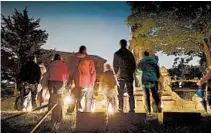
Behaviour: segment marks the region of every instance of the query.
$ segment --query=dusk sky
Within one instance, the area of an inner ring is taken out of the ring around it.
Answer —
[[[89,54],[98,55],[107,60],[110,65],[113,61],[113,53],[119,49],[118,43],[120,39],[125,39],[130,40],[131,36],[130,32],[130,28],[127,26],[125,21],[130,12],[128,5],[124,2],[61,2],[35,2],[1,2],[2,14],[6,16],[10,15],[14,12],[14,8],[17,8],[19,10],[23,10],[27,5],[30,17],[41,18],[41,28],[45,29],[49,33],[49,37],[46,44],[42,48],[61,50],[60,51],[74,52],[78,51],[79,46],[83,45],[87,46]],[[166,55],[158,54],[160,59],[160,65],[164,65],[168,68],[172,66],[174,57],[167,57]]]

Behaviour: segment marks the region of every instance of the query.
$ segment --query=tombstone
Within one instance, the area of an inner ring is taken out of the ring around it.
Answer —
[[[108,131],[125,131],[133,129],[135,129],[137,124],[144,122],[146,119],[146,114],[144,113],[116,113],[114,114],[109,116],[108,119]]]
[[[92,131],[101,132],[106,131],[107,120],[107,116],[105,112],[96,112],[92,113],[86,112],[78,112],[76,116],[76,127],[77,131],[85,131],[83,132]]]
[[[191,124],[200,122],[201,116],[201,114],[197,112],[162,112],[164,113],[160,113],[158,116],[158,119],[160,123],[165,124]]]

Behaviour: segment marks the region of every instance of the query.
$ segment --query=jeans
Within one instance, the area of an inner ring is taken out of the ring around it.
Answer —
[[[159,110],[160,108],[160,98],[158,92],[158,83],[156,82],[148,82],[153,85],[152,86],[152,87],[149,88],[143,87],[143,93],[144,97],[146,109],[147,112],[151,112],[151,108],[150,97],[150,91],[151,91],[153,99],[154,99],[156,105],[158,110],[161,111]],[[144,84],[146,84],[145,82]]]
[[[33,108],[36,108],[37,106],[37,102],[36,104],[37,100],[36,101],[38,90],[37,89],[37,85],[34,85],[34,86],[31,90],[32,104]]]
[[[92,104],[93,100],[93,96],[94,92],[92,88],[87,88],[89,89],[84,90],[85,102],[85,110],[83,111],[87,112],[91,112]]]
[[[63,96],[64,86],[63,82],[57,81],[48,81],[48,86],[50,94],[49,105],[49,109],[50,109],[56,104],[58,105],[52,110],[51,119],[54,122],[60,122],[62,121],[64,116],[63,112],[64,108]]]
[[[130,111],[134,111],[135,107],[135,103],[133,91],[133,80],[129,81],[125,80],[118,80],[119,84],[118,88],[118,92],[119,106],[119,110],[122,111],[123,111],[123,97],[125,86],[126,85],[128,96],[129,94],[129,99]]]
[[[107,110],[109,108],[109,104],[113,105],[112,106],[112,110],[115,110],[116,106],[116,92],[115,94],[116,90],[114,89],[104,88],[103,91],[104,99],[106,99],[107,106]]]
[[[30,87],[29,88],[25,88],[25,85],[22,85],[21,88],[20,92],[21,100],[21,101],[23,108],[27,108],[27,107],[32,105],[33,108],[36,108],[37,107],[36,102],[37,90],[37,86],[33,84],[28,84],[26,85]]]
[[[77,112],[80,109],[82,109],[81,100],[83,97],[84,95],[85,97],[85,110],[83,111],[87,112],[91,112],[91,108],[93,97],[93,93],[94,93],[93,89],[89,88],[89,89],[78,88],[74,88],[72,92],[72,97],[73,101],[71,105],[70,104],[67,111],[70,113],[74,111],[75,105],[76,105]]]

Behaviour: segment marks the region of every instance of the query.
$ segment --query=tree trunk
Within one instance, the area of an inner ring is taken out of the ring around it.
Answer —
[[[210,42],[204,40],[203,43],[203,51],[206,57],[207,68],[210,68],[211,64],[211,48],[210,48],[208,43]]]
[[[18,89],[19,85],[18,87],[18,83],[19,82],[15,81],[14,92],[13,94],[15,97],[18,96]]]

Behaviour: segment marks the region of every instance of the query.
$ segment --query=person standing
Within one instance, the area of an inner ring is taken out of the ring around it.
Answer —
[[[25,103],[28,103],[27,106],[28,105],[30,104],[29,101],[32,101],[32,107],[35,108],[37,107],[36,101],[37,93],[37,86],[39,82],[41,77],[41,73],[39,65],[34,62],[35,57],[34,56],[30,56],[28,59],[28,61],[22,66],[19,74],[18,77],[19,82],[22,84],[25,82],[30,86],[29,90],[25,90],[24,87],[20,87],[22,88],[20,91],[21,98],[21,102],[23,106],[23,109],[26,108],[24,104]],[[31,94],[31,96],[29,97],[26,96],[29,94]],[[28,99],[28,101],[28,102],[27,102],[24,100]],[[26,99],[24,98],[27,97]]]
[[[127,48],[127,42],[125,39],[121,39],[119,43],[120,45],[120,49],[114,54],[113,65],[114,71],[116,75],[118,83],[118,90],[119,108],[119,112],[123,113],[123,95],[125,86],[126,86],[129,97],[130,112],[133,113],[135,108],[134,91],[133,87],[134,73],[136,68],[136,64],[135,59],[133,55]]]
[[[101,89],[103,93],[105,100],[106,98],[107,104],[107,109],[109,108],[109,104],[111,104],[113,112],[115,110],[116,102],[116,95],[115,91],[116,92],[115,88],[116,86],[116,82],[115,78],[114,73],[110,65],[108,64],[105,65],[105,70],[103,74],[101,75],[100,86]]]
[[[209,113],[211,113],[211,66],[208,67],[208,71],[207,74],[196,84],[200,86],[200,89],[203,84],[207,84],[207,89],[206,87],[207,91],[207,98],[206,98],[208,106],[207,111]]]
[[[68,69],[71,76],[68,82],[68,86],[74,85],[72,92],[73,96],[73,101],[71,105],[69,107],[67,111],[69,111],[66,113],[71,113],[74,109],[76,104],[77,111],[82,111],[81,100],[84,95],[85,97],[85,112],[91,112],[91,107],[93,99],[93,93],[94,93],[93,89],[95,84],[96,78],[96,73],[94,61],[91,59],[87,53],[87,49],[85,46],[81,46],[79,49],[78,53],[77,53],[69,59]],[[84,94],[81,93],[83,92]]]
[[[138,70],[142,71],[142,80],[143,90],[145,101],[146,112],[149,114],[151,114],[150,94],[150,90],[154,99],[155,103],[157,107],[158,112],[162,111],[161,110],[160,105],[160,98],[158,92],[158,82],[160,74],[159,73],[159,69],[158,62],[154,57],[150,57],[149,54],[149,52],[145,51],[144,54],[144,58],[141,60],[140,61],[138,65]]]
[[[41,106],[47,103],[49,99],[47,98],[46,97],[47,93],[48,95],[48,90],[46,86],[42,84],[42,81],[45,79],[43,79],[45,74],[47,71],[47,70],[43,62],[39,62],[39,65],[41,73],[41,78],[37,88],[38,90],[38,94],[37,98],[39,102],[40,106]]]
[[[65,85],[69,77],[69,76],[66,64],[61,60],[61,56],[59,54],[55,54],[53,61],[51,62],[47,72],[48,74],[48,88],[50,93],[49,108],[50,110],[56,103],[57,105],[54,110],[53,108],[51,119],[52,123],[53,121],[54,127],[54,128],[58,128],[60,124],[63,119],[63,93],[65,89]]]

